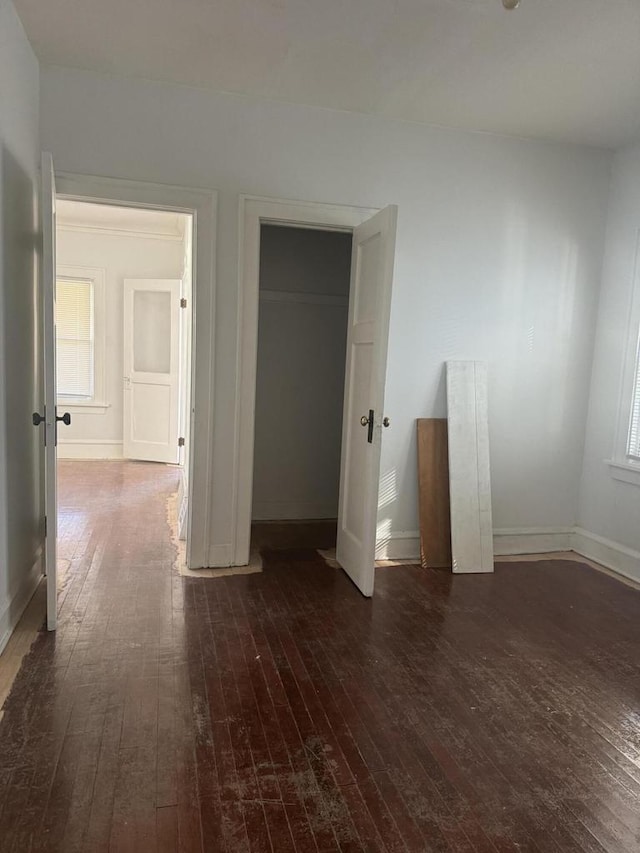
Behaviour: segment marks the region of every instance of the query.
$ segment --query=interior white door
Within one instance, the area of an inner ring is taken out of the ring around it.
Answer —
[[[56,341],[55,318],[56,254],[56,193],[52,154],[43,152],[41,159],[41,185],[42,194],[41,205],[42,227],[42,275],[41,288],[43,331],[44,386],[45,500],[46,526],[45,547],[45,568],[47,588],[47,630],[55,630],[57,623],[57,507],[56,454]],[[34,424],[38,422],[38,413],[34,413]]]
[[[180,307],[181,280],[164,279],[150,280],[126,279],[124,283],[124,395],[123,454],[125,458],[168,463],[177,463],[179,459],[178,435],[179,429]]]
[[[388,335],[396,235],[397,207],[390,205],[356,228],[353,237],[342,441],[341,474],[337,540],[337,560],[363,594],[371,597],[374,588],[375,554],[381,444]]]

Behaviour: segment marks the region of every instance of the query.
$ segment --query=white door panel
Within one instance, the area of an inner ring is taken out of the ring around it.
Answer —
[[[171,405],[171,390],[169,386],[149,384],[142,382],[137,382],[134,389],[135,397],[135,405],[132,410],[132,442],[146,442],[150,444],[164,446],[169,443],[171,432],[169,418],[156,416],[161,412],[169,412]]]
[[[394,259],[397,207],[389,206],[355,229],[353,239],[342,443],[341,478],[337,542],[337,560],[365,596],[372,596],[374,584],[376,531],[382,425],[390,306]]]
[[[41,298],[42,302],[44,374],[44,389],[45,495],[45,509],[47,524],[45,543],[45,569],[47,581],[47,630],[55,630],[57,625],[57,549],[56,544],[57,528],[56,435],[56,341],[55,318],[56,256],[56,192],[52,155],[44,152],[41,159],[42,260]]]
[[[178,437],[179,417],[180,307],[181,280],[150,280],[126,279],[124,283],[124,396],[123,453],[125,458],[172,463],[177,463],[179,459]]]

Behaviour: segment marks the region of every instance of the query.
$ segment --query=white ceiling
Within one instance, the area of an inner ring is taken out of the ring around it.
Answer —
[[[219,90],[455,127],[614,147],[640,139],[640,0],[522,0],[518,10],[506,12],[498,0],[203,0],[14,0],[37,55],[46,63],[209,87]]]

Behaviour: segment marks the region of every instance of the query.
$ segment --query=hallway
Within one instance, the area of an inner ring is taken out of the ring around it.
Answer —
[[[313,551],[265,551],[263,573],[221,578],[183,578],[179,573],[166,507],[179,477],[176,468],[132,462],[66,462],[60,464],[60,556],[63,563],[58,634],[40,634],[18,675],[0,726],[0,852],[197,851],[263,853],[346,851],[536,851],[621,853],[638,849],[640,836],[640,741],[638,737],[640,593],[578,563],[566,561],[498,564],[495,575],[458,577],[413,566],[378,569],[374,599],[364,600],[341,571],[331,568]]]

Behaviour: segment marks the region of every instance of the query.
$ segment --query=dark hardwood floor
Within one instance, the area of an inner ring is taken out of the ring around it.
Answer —
[[[264,522],[253,522],[251,532],[251,548],[262,552],[266,550],[317,549],[325,550],[336,549],[337,520],[317,520],[315,521]]]
[[[0,726],[0,851],[189,851],[290,853],[294,851],[458,851],[559,853],[640,851],[640,593],[587,567],[570,561],[499,564],[494,576],[457,576],[413,566],[377,569],[375,598],[365,601],[345,576],[310,550],[264,552],[264,573],[224,578],[183,578],[172,568],[175,557],[166,512],[167,497],[176,487],[176,470],[146,463],[62,463],[60,467],[61,557],[69,562],[60,596],[60,626],[56,636],[41,632],[17,677]]]

